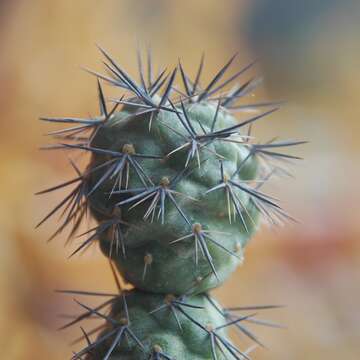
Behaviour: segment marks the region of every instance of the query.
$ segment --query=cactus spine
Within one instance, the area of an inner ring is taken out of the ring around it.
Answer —
[[[60,142],[55,148],[78,151],[90,154],[90,161],[86,169],[81,171],[74,162],[70,162],[77,174],[74,179],[41,192],[46,193],[75,184],[74,189],[41,221],[39,225],[53,215],[62,212],[63,220],[53,237],[70,225],[70,237],[77,233],[84,216],[89,212],[99,225],[83,234],[84,239],[71,255],[81,251],[98,242],[103,253],[109,258],[118,288],[119,294],[90,293],[79,291],[63,291],[67,293],[109,297],[95,309],[78,302],[84,313],[63,327],[70,326],[90,317],[97,317],[104,320],[104,325],[90,332],[98,332],[96,340],[90,341],[90,335],[81,327],[87,346],[74,355],[72,359],[182,359],[186,360],[225,359],[249,359],[248,351],[237,348],[228,338],[227,329],[233,327],[261,345],[256,336],[246,328],[246,322],[256,322],[254,313],[238,315],[237,311],[256,311],[274,306],[237,308],[232,311],[222,308],[208,292],[224,282],[242,261],[244,248],[257,227],[261,217],[275,224],[289,217],[273,198],[262,192],[261,187],[271,176],[279,172],[279,160],[297,158],[279,151],[285,147],[303,143],[290,141],[256,144],[250,132],[253,124],[278,109],[276,103],[237,104],[255,89],[258,81],[250,80],[226,92],[226,87],[241,76],[252,64],[224,80],[227,71],[235,57],[231,58],[205,87],[201,87],[200,80],[204,62],[203,57],[194,81],[186,74],[181,64],[169,74],[164,71],[154,78],[149,55],[146,79],[139,55],[140,83],[135,82],[104,49],[100,49],[105,58],[109,77],[97,73],[100,116],[90,119],[68,118],[42,118],[48,122],[72,124],[67,128],[55,133]],[[100,80],[124,90],[128,96],[115,99],[111,110],[107,105]],[[133,290],[122,290],[117,272],[128,282],[134,286]],[[247,115],[249,109],[253,115],[240,122],[235,116],[236,111]],[[182,79],[183,91],[174,86],[177,74]]]

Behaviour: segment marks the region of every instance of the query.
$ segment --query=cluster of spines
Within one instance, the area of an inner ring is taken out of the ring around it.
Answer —
[[[56,213],[60,213],[65,218],[51,238],[52,239],[68,226],[72,224],[69,239],[75,235],[89,208],[88,197],[108,179],[115,179],[113,188],[108,196],[118,193],[131,192],[128,188],[130,167],[145,187],[131,190],[135,195],[115,205],[120,206],[132,203],[133,207],[148,199],[152,200],[144,215],[144,219],[153,221],[156,216],[163,225],[165,210],[165,198],[169,200],[192,230],[189,235],[176,239],[173,244],[192,236],[197,256],[199,249],[209,264],[213,273],[218,276],[207,247],[208,240],[232,255],[237,256],[236,252],[227,249],[214,239],[210,233],[203,229],[201,224],[191,222],[176,200],[178,193],[173,190],[172,185],[193,171],[192,163],[193,159],[201,166],[199,152],[208,145],[215,141],[228,141],[238,143],[249,149],[249,154],[230,177],[224,174],[222,157],[215,153],[219,160],[219,184],[209,189],[206,193],[222,190],[225,194],[230,222],[237,215],[247,232],[246,223],[241,210],[247,210],[235,192],[235,188],[248,194],[253,204],[266,219],[275,224],[289,217],[273,198],[259,191],[260,186],[273,174],[284,170],[273,161],[297,159],[297,157],[278,151],[286,147],[302,144],[304,141],[287,141],[281,142],[273,140],[264,144],[255,144],[250,142],[252,125],[258,120],[277,110],[279,103],[272,102],[241,105],[233,105],[240,99],[251,93],[261,81],[254,77],[229,91],[223,90],[234,81],[255,63],[250,64],[225,80],[220,82],[236,57],[234,56],[221,68],[208,85],[202,88],[200,82],[204,64],[203,55],[194,81],[186,74],[180,61],[178,67],[180,71],[185,93],[174,86],[177,68],[168,74],[163,70],[154,79],[151,56],[148,57],[146,82],[140,54],[138,57],[140,85],[130,77],[107,52],[99,48],[108,62],[104,62],[109,76],[89,71],[98,77],[98,92],[100,115],[97,119],[61,118],[41,118],[45,121],[70,124],[72,126],[49,134],[60,140],[60,144],[47,147],[47,149],[75,149],[96,154],[107,155],[110,159],[100,165],[80,171],[74,162],[70,161],[76,173],[76,178],[40,192],[39,195],[78,184],[38,225],[40,225]],[[128,116],[135,117],[149,113],[149,131],[159,111],[168,111],[174,113],[186,131],[187,136],[181,135],[184,139],[184,144],[164,156],[170,156],[186,147],[188,151],[183,170],[172,179],[163,178],[158,185],[154,184],[141,165],[141,160],[146,158],[157,159],[162,157],[150,154],[138,154],[133,144],[125,144],[121,152],[93,147],[91,143],[98,130],[111,119],[120,104],[141,110]],[[114,217],[83,234],[91,233],[71,255],[87,248],[98,239],[101,234],[112,228],[111,250],[115,244],[115,251],[121,251],[126,257],[126,250],[123,240],[122,227],[130,225],[121,220],[115,208]],[[215,101],[217,105],[210,132],[206,132],[200,123],[201,133],[196,132],[190,121],[184,104],[206,101]],[[233,180],[248,160],[255,156],[266,163],[271,171],[264,175],[256,187],[251,187],[245,183]],[[220,109],[232,111],[255,109],[272,106],[271,109],[228,128],[216,129],[217,118]],[[130,98],[113,99],[115,104],[109,112],[99,79],[130,92]],[[88,181],[91,174],[102,170],[107,169],[91,188]],[[213,330],[209,332],[212,346],[216,346],[220,340]],[[151,257],[144,261],[144,278],[147,267],[151,265]],[[180,95],[179,101],[175,102],[170,98],[174,91]],[[154,96],[162,88],[163,92],[158,101],[154,101]],[[240,134],[239,130],[248,127],[247,135]],[[154,358],[167,356],[159,351]],[[235,356],[236,351],[230,348],[229,352]]]
[[[233,61],[234,57],[219,71],[204,90],[200,89],[199,83],[203,67],[204,59],[203,56],[194,82],[190,81],[181,64],[179,66],[187,96],[180,101],[182,111],[176,108],[170,98],[171,92],[174,88],[176,69],[172,72],[168,81],[163,70],[155,81],[152,80],[151,60],[149,60],[149,70],[148,85],[145,84],[142,67],[140,66],[141,85],[137,84],[105,51],[101,50],[111,64],[105,63],[108,70],[110,70],[113,77],[109,78],[96,73],[98,77],[108,82],[131,92],[140,103],[136,103],[119,99],[118,103],[132,104],[137,107],[147,106],[146,112],[155,114],[160,110],[175,112],[189,135],[182,147],[189,147],[189,152],[185,164],[185,168],[189,167],[190,160],[194,157],[198,158],[199,149],[216,140],[237,142],[249,148],[249,155],[245,158],[231,178],[226,180],[222,170],[222,159],[219,155],[220,181],[218,186],[207,191],[207,193],[223,187],[238,215],[240,211],[241,203],[232,190],[233,186],[248,193],[256,204],[257,208],[273,222],[274,220],[266,206],[286,217],[287,216],[275,202],[270,200],[268,196],[261,194],[255,189],[234,182],[232,178],[237,174],[251,157],[258,156],[265,160],[272,159],[296,159],[297,157],[276,151],[279,148],[296,145],[303,143],[302,141],[270,142],[266,144],[252,144],[247,140],[232,139],[232,135],[238,135],[239,129],[251,124],[276,110],[275,108],[228,128],[215,131],[215,124],[220,106],[226,108],[229,104],[248,93],[233,91],[221,97],[225,102],[219,100],[210,133],[197,134],[190,122],[183,101],[199,102],[205,100],[213,100],[212,96],[238,77],[253,64],[246,67],[216,87],[215,86],[220,80]],[[130,166],[144,185],[143,192],[135,196],[133,200],[148,195],[154,195],[158,201],[160,188],[165,188],[164,184],[155,186],[142,167],[138,159],[155,158],[161,159],[161,157],[149,154],[137,154],[132,144],[125,144],[121,152],[92,147],[91,142],[98,128],[110,119],[117,107],[108,112],[103,91],[98,81],[99,103],[101,119],[53,118],[41,118],[47,121],[53,122],[74,123],[80,125],[73,128],[68,128],[56,133],[57,137],[66,133],[65,139],[78,140],[79,134],[92,129],[90,136],[83,138],[86,142],[77,144],[62,143],[54,147],[64,149],[76,149],[102,155],[108,155],[111,159],[98,166],[87,170],[82,174],[73,162],[72,163],[78,176],[69,181],[41,192],[45,193],[63,188],[78,182],[78,186],[45,217],[39,224],[40,225],[54,214],[62,209],[67,217],[56,233],[57,234],[67,225],[73,222],[77,225],[86,211],[88,197],[103,183],[110,178],[115,178],[114,187],[109,195],[115,193],[115,184],[120,189],[116,192],[127,192],[127,188]],[[90,190],[87,180],[91,172],[96,172],[105,167],[109,167],[94,186]],[[152,96],[166,83],[165,90],[158,105],[153,102]],[[173,195],[169,189],[166,193],[176,207],[178,205]],[[186,172],[181,172],[176,176],[176,181],[185,176]],[[190,222],[179,207],[179,212],[187,223]],[[159,214],[164,214],[163,202],[160,202],[161,207]],[[251,82],[247,82],[239,88],[247,88]],[[144,113],[144,111],[130,115],[135,117]],[[179,148],[164,156],[169,156],[180,149]],[[269,106],[277,103],[265,103]],[[156,209],[157,204],[149,210]],[[258,104],[251,105],[256,108]],[[165,106],[168,102],[171,106]],[[121,187],[125,182],[125,188]],[[123,177],[127,178],[124,183]],[[271,167],[277,170],[276,166]]]

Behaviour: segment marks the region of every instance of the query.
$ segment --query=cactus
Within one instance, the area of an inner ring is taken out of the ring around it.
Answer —
[[[96,73],[100,113],[98,117],[86,119],[72,118],[41,118],[48,122],[72,124],[69,128],[50,133],[61,141],[49,148],[79,151],[90,155],[88,166],[82,172],[71,159],[77,177],[40,193],[46,193],[74,185],[75,187],[38,225],[59,212],[63,216],[60,225],[51,239],[70,226],[70,238],[78,233],[81,222],[89,212],[97,222],[97,226],[82,234],[83,240],[71,255],[77,254],[97,242],[102,252],[109,258],[119,292],[115,294],[94,293],[79,291],[61,291],[77,295],[105,296],[109,298],[94,309],[78,301],[84,312],[63,327],[70,326],[92,316],[105,320],[105,324],[88,334],[82,327],[82,338],[88,342],[84,349],[74,354],[73,359],[182,359],[186,360],[225,359],[249,359],[248,352],[237,348],[228,337],[226,329],[233,327],[261,346],[260,340],[245,326],[246,322],[266,324],[255,318],[255,314],[240,314],[235,311],[255,311],[275,307],[269,306],[238,308],[233,311],[223,308],[209,295],[209,291],[221,285],[243,260],[243,250],[262,218],[275,225],[291,217],[277,204],[276,200],[261,190],[262,185],[271,177],[282,172],[281,161],[294,159],[298,157],[281,152],[283,148],[304,143],[300,141],[271,141],[264,144],[255,143],[251,134],[252,124],[278,110],[278,103],[237,104],[252,92],[259,83],[258,79],[251,79],[229,91],[224,90],[254,64],[251,64],[224,80],[227,71],[234,61],[235,55],[221,68],[207,86],[201,87],[200,82],[204,61],[203,56],[194,81],[187,75],[181,63],[169,74],[164,71],[154,78],[150,55],[146,75],[139,55],[139,83],[132,79],[105,50],[99,48],[106,60],[107,76]],[[104,81],[125,91],[129,96],[112,99],[114,107],[108,108],[100,81]],[[131,290],[123,290],[116,273],[135,287]],[[175,85],[177,74],[181,79],[184,90],[179,90]],[[234,115],[238,113],[251,115],[240,121]],[[92,342],[89,336],[97,331],[97,339]]]

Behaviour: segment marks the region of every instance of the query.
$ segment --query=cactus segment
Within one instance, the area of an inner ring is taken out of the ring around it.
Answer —
[[[245,350],[238,348],[229,340],[227,332],[231,328],[248,337],[251,341],[260,346],[265,346],[246,325],[253,324],[275,327],[281,326],[257,318],[257,312],[280,307],[273,305],[252,306],[229,309],[222,309],[216,301],[206,293],[197,295],[191,294],[176,296],[172,294],[153,294],[133,289],[129,291],[122,291],[118,294],[100,293],[95,293],[83,291],[58,291],[74,296],[86,295],[109,298],[97,307],[91,307],[78,300],[74,300],[84,312],[63,327],[67,327],[76,324],[84,320],[97,318],[106,321],[101,326],[97,326],[87,333],[81,325],[82,334],[81,339],[87,340],[87,346],[73,355],[73,359],[78,359],[86,355],[86,359],[156,359],[160,358],[171,359],[189,359],[249,359],[249,348]],[[89,335],[98,333],[96,340],[91,343]],[[109,308],[104,313],[103,308]]]
[[[239,247],[244,247],[257,225],[259,203],[278,209],[276,204],[249,185],[256,175],[256,160],[248,159],[239,173],[238,166],[249,154],[248,150],[232,141],[233,132],[241,127],[231,115],[211,104],[187,104],[181,103],[176,113],[160,111],[152,120],[152,128],[149,132],[147,115],[116,115],[96,133],[89,146],[70,145],[92,153],[91,167],[101,167],[107,163],[104,171],[91,171],[89,200],[90,206],[97,219],[106,222],[113,218],[115,209],[119,209],[122,221],[129,224],[123,232],[122,252],[116,252],[117,243],[105,230],[99,238],[101,247],[106,255],[111,256],[124,276],[139,289],[161,293],[168,292],[180,294],[191,285],[196,276],[203,276],[211,270],[214,275],[201,287],[202,292],[218,285],[239,265],[242,256]],[[149,252],[154,260],[147,277],[143,279],[143,258]],[[193,240],[190,236],[196,223],[202,223],[204,231],[196,233]],[[179,269],[189,269],[187,275]],[[124,151],[127,146],[132,152]]]

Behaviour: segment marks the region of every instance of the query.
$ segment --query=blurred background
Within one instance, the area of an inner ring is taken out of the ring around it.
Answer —
[[[81,344],[69,345],[80,333],[78,327],[62,332],[55,330],[65,321],[57,316],[75,310],[71,297],[55,294],[53,289],[114,290],[114,284],[107,262],[95,247],[84,255],[68,260],[72,247],[63,247],[64,239],[59,238],[49,243],[45,242],[57,226],[54,219],[35,232],[34,226],[64,194],[60,192],[47,197],[34,197],[35,192],[72,177],[65,154],[38,151],[49,139],[43,135],[54,128],[37,120],[38,116],[87,116],[97,114],[96,79],[81,70],[80,66],[101,70],[101,58],[94,44],[100,44],[111,52],[131,74],[136,74],[135,47],[151,45],[156,65],[175,65],[180,56],[186,69],[193,75],[203,50],[207,58],[204,79],[208,81],[234,52],[240,51],[234,70],[258,58],[257,72],[264,75],[264,86],[254,100],[288,100],[287,105],[276,115],[256,125],[255,132],[261,139],[280,138],[306,139],[311,142],[295,152],[305,158],[293,167],[294,178],[279,181],[268,190],[283,200],[284,207],[301,222],[276,229],[263,228],[247,248],[245,263],[226,284],[216,291],[216,296],[227,306],[269,303],[286,304],[286,308],[264,313],[263,318],[284,324],[288,329],[257,328],[257,333],[269,349],[256,349],[253,359],[283,360],[296,359],[359,359],[360,323],[360,165],[360,105],[360,6],[358,0],[196,0],[102,0],[53,1],[43,0],[0,0],[0,104],[2,111],[0,123],[0,232],[1,236],[0,267],[0,348],[3,359],[67,359]],[[113,89],[106,87],[106,95],[114,93]]]

